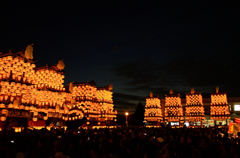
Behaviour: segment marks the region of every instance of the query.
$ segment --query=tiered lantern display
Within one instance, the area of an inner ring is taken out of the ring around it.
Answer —
[[[8,53],[0,54],[0,105],[1,117],[1,121],[5,121],[7,117],[18,117],[27,118],[31,117],[31,112],[36,108],[34,99],[31,98],[31,94],[38,90],[35,88],[33,75],[35,74],[34,68],[35,68],[34,60],[31,58],[25,56],[23,52],[13,53],[11,51]],[[28,50],[24,53],[26,54]]]
[[[29,94],[29,96],[32,100],[36,107],[32,112],[35,113],[39,113],[43,114],[43,119],[47,121],[49,117],[54,119],[61,120],[62,116],[64,112],[64,106],[66,98],[64,84],[63,86],[64,80],[63,81],[64,76],[64,72],[58,67],[58,65],[54,66],[50,66],[46,65],[47,66],[39,67],[35,68],[35,74],[33,75],[34,81],[34,86],[36,90],[32,93]]]
[[[69,87],[70,91],[71,92],[75,102],[72,108],[69,105],[70,111],[70,112],[75,110],[79,112],[78,117],[82,118],[83,116],[87,117],[87,123],[88,125],[92,124],[97,125],[95,124],[100,125],[104,122],[104,123],[108,121],[109,120],[113,121],[116,117],[117,111],[113,109],[114,105],[113,106],[112,93],[112,87],[111,85],[106,87],[101,88],[97,88],[96,83],[93,81],[89,82],[81,83],[71,83]],[[111,124],[109,121],[107,124]],[[74,117],[71,118],[74,120]],[[77,118],[76,115],[75,118]]]
[[[190,122],[196,122],[201,121],[205,119],[204,109],[203,104],[201,92],[197,92],[192,88],[190,92],[191,93],[186,93],[186,106],[185,119]]]
[[[19,118],[20,117],[29,119],[31,123],[28,125],[37,125],[40,120],[42,121],[41,126],[45,126],[45,120],[52,118],[56,120],[62,120],[69,121],[78,119],[82,119],[85,115],[88,120],[92,118],[104,118],[104,121],[116,119],[117,111],[113,111],[112,90],[112,85],[102,88],[97,88],[94,81],[81,84],[76,84],[70,83],[66,92],[63,82],[64,84],[64,71],[62,71],[65,66],[61,59],[58,64],[51,66],[36,67],[33,58],[33,49],[30,44],[26,49],[25,54],[24,52],[12,53],[12,52],[0,54],[0,115],[1,121],[6,121],[7,117]]]
[[[146,102],[145,109],[144,120],[147,121],[148,125],[160,125],[160,124],[163,120],[162,111],[160,102],[160,98],[157,96],[153,95],[152,91],[151,93],[150,91],[150,96],[146,97]]]
[[[114,108],[112,97],[112,86],[110,83],[110,85],[105,87],[97,88],[97,99],[100,103],[100,109],[99,107],[100,114],[98,120],[99,121],[98,124],[100,124],[104,122],[104,120],[109,124],[110,121],[116,121],[116,117],[117,111],[115,110],[114,112],[113,106]]]
[[[210,115],[211,115],[211,119],[216,121],[218,120],[222,120],[220,121],[230,119],[229,104],[228,106],[227,97],[227,93],[223,92],[219,92],[219,87],[217,87],[215,92],[211,94],[211,107],[210,105],[211,110]]]
[[[180,94],[178,94],[174,93],[171,89],[168,95],[165,95],[165,114],[164,119],[165,117],[165,122],[176,122],[183,123],[183,107],[182,109]]]

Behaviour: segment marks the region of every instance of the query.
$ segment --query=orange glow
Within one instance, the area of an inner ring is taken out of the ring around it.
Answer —
[[[184,118],[190,122],[201,121],[205,119],[204,109],[202,100],[202,96],[200,92],[197,92],[192,88],[190,93],[187,93],[186,96],[186,109],[185,115],[186,117]]]
[[[168,95],[166,95],[165,100],[165,121],[168,122],[178,122],[183,120],[183,110],[182,108],[180,95],[178,94],[173,93],[173,92],[171,89]]]
[[[128,116],[130,114],[127,112],[125,112],[125,115]]]
[[[210,111],[211,119],[216,120],[225,120],[230,119],[230,115],[229,108],[227,100],[227,94],[225,92],[219,93],[219,89],[217,86],[216,91],[216,92],[211,94],[211,102]]]
[[[87,115],[89,119],[89,123],[90,125],[93,118],[102,118],[105,120],[112,120],[117,117],[117,112],[114,108],[112,97],[112,85],[99,88],[92,82],[81,83],[77,84],[71,84],[71,90],[63,85],[65,76],[62,70],[65,66],[62,60],[55,66],[50,66],[36,67],[33,60],[32,50],[28,50],[26,55],[22,52],[17,54],[11,53],[0,54],[0,110],[4,111],[6,116],[8,111],[15,110],[21,110],[25,112],[33,113],[33,117],[32,120],[37,121],[39,118],[45,120],[53,117],[56,118],[61,118],[67,121],[81,119]],[[45,113],[44,117],[39,114]],[[5,115],[0,119],[4,120]]]
[[[154,96],[152,93],[153,92],[150,92],[150,96],[146,98],[145,112],[144,116],[144,120],[148,121],[152,121],[157,122],[159,120],[161,120],[162,122],[163,119],[161,107],[160,100],[158,96]]]

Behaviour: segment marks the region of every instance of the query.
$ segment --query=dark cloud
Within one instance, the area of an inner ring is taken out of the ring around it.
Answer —
[[[232,53],[219,53],[215,54],[213,53],[208,56],[199,54],[185,56],[167,63],[166,64],[156,63],[154,61],[146,60],[137,61],[120,65],[115,66],[114,70],[116,78],[123,82],[123,90],[129,93],[145,94],[149,94],[149,91],[153,91],[155,93],[159,95],[163,98],[166,93],[171,89],[184,96],[186,92],[189,92],[191,87],[193,87],[198,91],[205,93],[210,93],[214,91],[216,86],[220,86],[220,88],[227,92],[231,95],[237,95],[240,85],[236,76],[240,76],[240,65],[238,64],[236,56],[234,57]],[[138,98],[131,100],[136,100],[140,98]]]
[[[145,97],[137,95],[133,95],[124,93],[113,93],[113,98],[115,107],[120,113],[124,113],[122,112],[127,111],[134,112],[136,107],[139,102],[145,102]]]

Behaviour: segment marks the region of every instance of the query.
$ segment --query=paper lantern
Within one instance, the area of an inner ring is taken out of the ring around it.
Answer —
[[[30,110],[33,110],[34,108],[34,106],[30,106]]]
[[[13,104],[9,104],[8,107],[9,108],[13,108]]]
[[[6,107],[5,104],[0,104],[0,108],[5,108]]]
[[[6,109],[2,109],[2,114],[6,114],[5,115],[8,113],[8,110]]]
[[[35,116],[39,115],[38,114],[38,112],[36,111],[32,114]]]
[[[46,116],[43,117],[44,120],[48,120],[48,117]]]
[[[0,120],[2,121],[6,121],[6,117],[2,116],[1,116]]]
[[[69,112],[69,109],[66,105],[64,108],[65,115],[66,114],[70,113]]]
[[[60,110],[60,108],[58,104],[55,108],[56,112],[59,112]]]
[[[34,123],[35,122],[39,119],[35,117],[33,119]]]

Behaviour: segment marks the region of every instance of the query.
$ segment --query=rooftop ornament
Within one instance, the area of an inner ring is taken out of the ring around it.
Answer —
[[[25,53],[25,57],[29,60],[29,59],[32,60],[33,58],[33,44],[29,45],[26,47]]]
[[[65,64],[64,64],[63,60],[59,60],[57,66],[57,67],[60,71],[64,69],[65,68]]]

